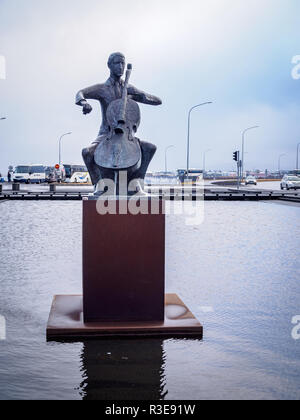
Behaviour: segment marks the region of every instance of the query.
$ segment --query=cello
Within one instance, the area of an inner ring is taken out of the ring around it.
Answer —
[[[109,132],[99,144],[95,152],[94,159],[97,165],[105,170],[109,169],[114,171],[116,181],[119,171],[126,171],[131,175],[141,166],[142,154],[139,141],[135,136],[141,120],[141,115],[139,106],[135,101],[128,97],[128,85],[132,70],[132,65],[128,63],[125,82],[121,99],[117,99],[110,104],[107,110],[107,119],[109,127]]]

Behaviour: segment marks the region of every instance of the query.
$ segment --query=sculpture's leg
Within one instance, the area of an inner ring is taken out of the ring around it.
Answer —
[[[155,154],[157,149],[156,146],[150,143],[142,141],[139,141],[141,149],[142,155],[141,165],[139,169],[132,173],[128,172],[128,195],[134,195],[137,193],[144,194],[144,181],[149,165]]]
[[[142,154],[142,158],[141,167],[135,172],[131,178],[132,179],[139,179],[144,180],[145,177],[149,166],[157,150],[156,146],[150,143],[142,141],[140,141],[140,143]]]
[[[83,159],[86,165],[88,170],[91,177],[91,180],[93,185],[97,185],[99,181],[101,178],[101,172],[99,166],[95,163],[94,158],[94,154],[97,147],[99,143],[93,143],[90,147],[83,149],[82,153]]]
[[[117,189],[116,180],[116,174],[114,170],[110,169],[99,168],[100,172],[100,178],[97,185],[95,187],[94,197],[99,197],[103,195],[104,194],[111,196],[115,196],[116,194],[116,187]]]

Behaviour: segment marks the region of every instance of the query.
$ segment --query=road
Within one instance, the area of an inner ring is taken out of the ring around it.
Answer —
[[[280,188],[280,181],[272,181],[270,182],[259,182],[256,186],[252,185],[245,186],[243,185],[240,187],[242,191],[264,191],[277,192],[281,191]],[[92,193],[94,189],[89,185],[81,185],[73,184],[71,185],[65,184],[61,185],[56,185],[56,193]],[[50,188],[49,184],[35,185],[31,185],[21,184],[20,188],[20,192],[31,193],[48,193]],[[206,190],[218,191],[224,191],[233,190],[237,189],[233,186],[219,186],[214,184],[214,181],[206,181],[204,186]],[[151,186],[152,191],[169,188],[178,190],[182,189],[180,185],[170,185],[166,186],[160,185],[155,186]],[[5,183],[1,185],[3,185],[3,192],[11,191],[12,188],[11,184]],[[194,189],[195,187],[190,186],[185,187],[185,191]],[[198,186],[199,189],[203,188],[202,186]]]
[[[280,186],[280,181],[275,181],[267,182],[269,181],[265,181],[263,182],[259,182],[256,186],[254,185],[250,185],[246,186],[242,185],[239,187],[243,190],[247,190],[252,191],[252,190],[259,191],[263,190],[264,191],[281,191]],[[221,186],[213,185],[215,184],[213,183],[217,181],[208,181],[209,182],[205,182],[205,187],[210,188],[219,189],[217,188],[222,189],[226,188],[225,186]],[[228,186],[228,188],[232,189],[236,189],[235,188],[234,186]]]
[[[258,190],[278,191],[281,191],[280,186],[280,181],[274,181],[276,182],[271,181],[273,182],[260,182],[256,185],[258,186],[249,185],[242,188],[245,188],[249,190],[253,189]]]
[[[91,186],[82,185],[78,185],[74,184],[69,186],[65,184],[60,186],[60,185],[56,186],[56,190],[57,192],[68,193],[89,193],[94,191],[94,188]],[[36,193],[45,193],[49,192],[50,187],[49,184],[34,185],[30,184],[32,185],[21,184],[20,187],[20,192],[24,192],[29,193],[27,192]],[[4,183],[3,186],[3,191],[11,191],[12,187],[11,184]]]

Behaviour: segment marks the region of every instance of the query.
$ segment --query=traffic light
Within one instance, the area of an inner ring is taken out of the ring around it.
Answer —
[[[233,153],[233,160],[237,162],[239,161],[239,151],[237,151]]]

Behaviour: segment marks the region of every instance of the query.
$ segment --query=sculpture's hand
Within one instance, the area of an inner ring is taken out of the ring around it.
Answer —
[[[83,114],[86,115],[92,112],[93,108],[92,107],[89,103],[85,103],[83,106]]]

